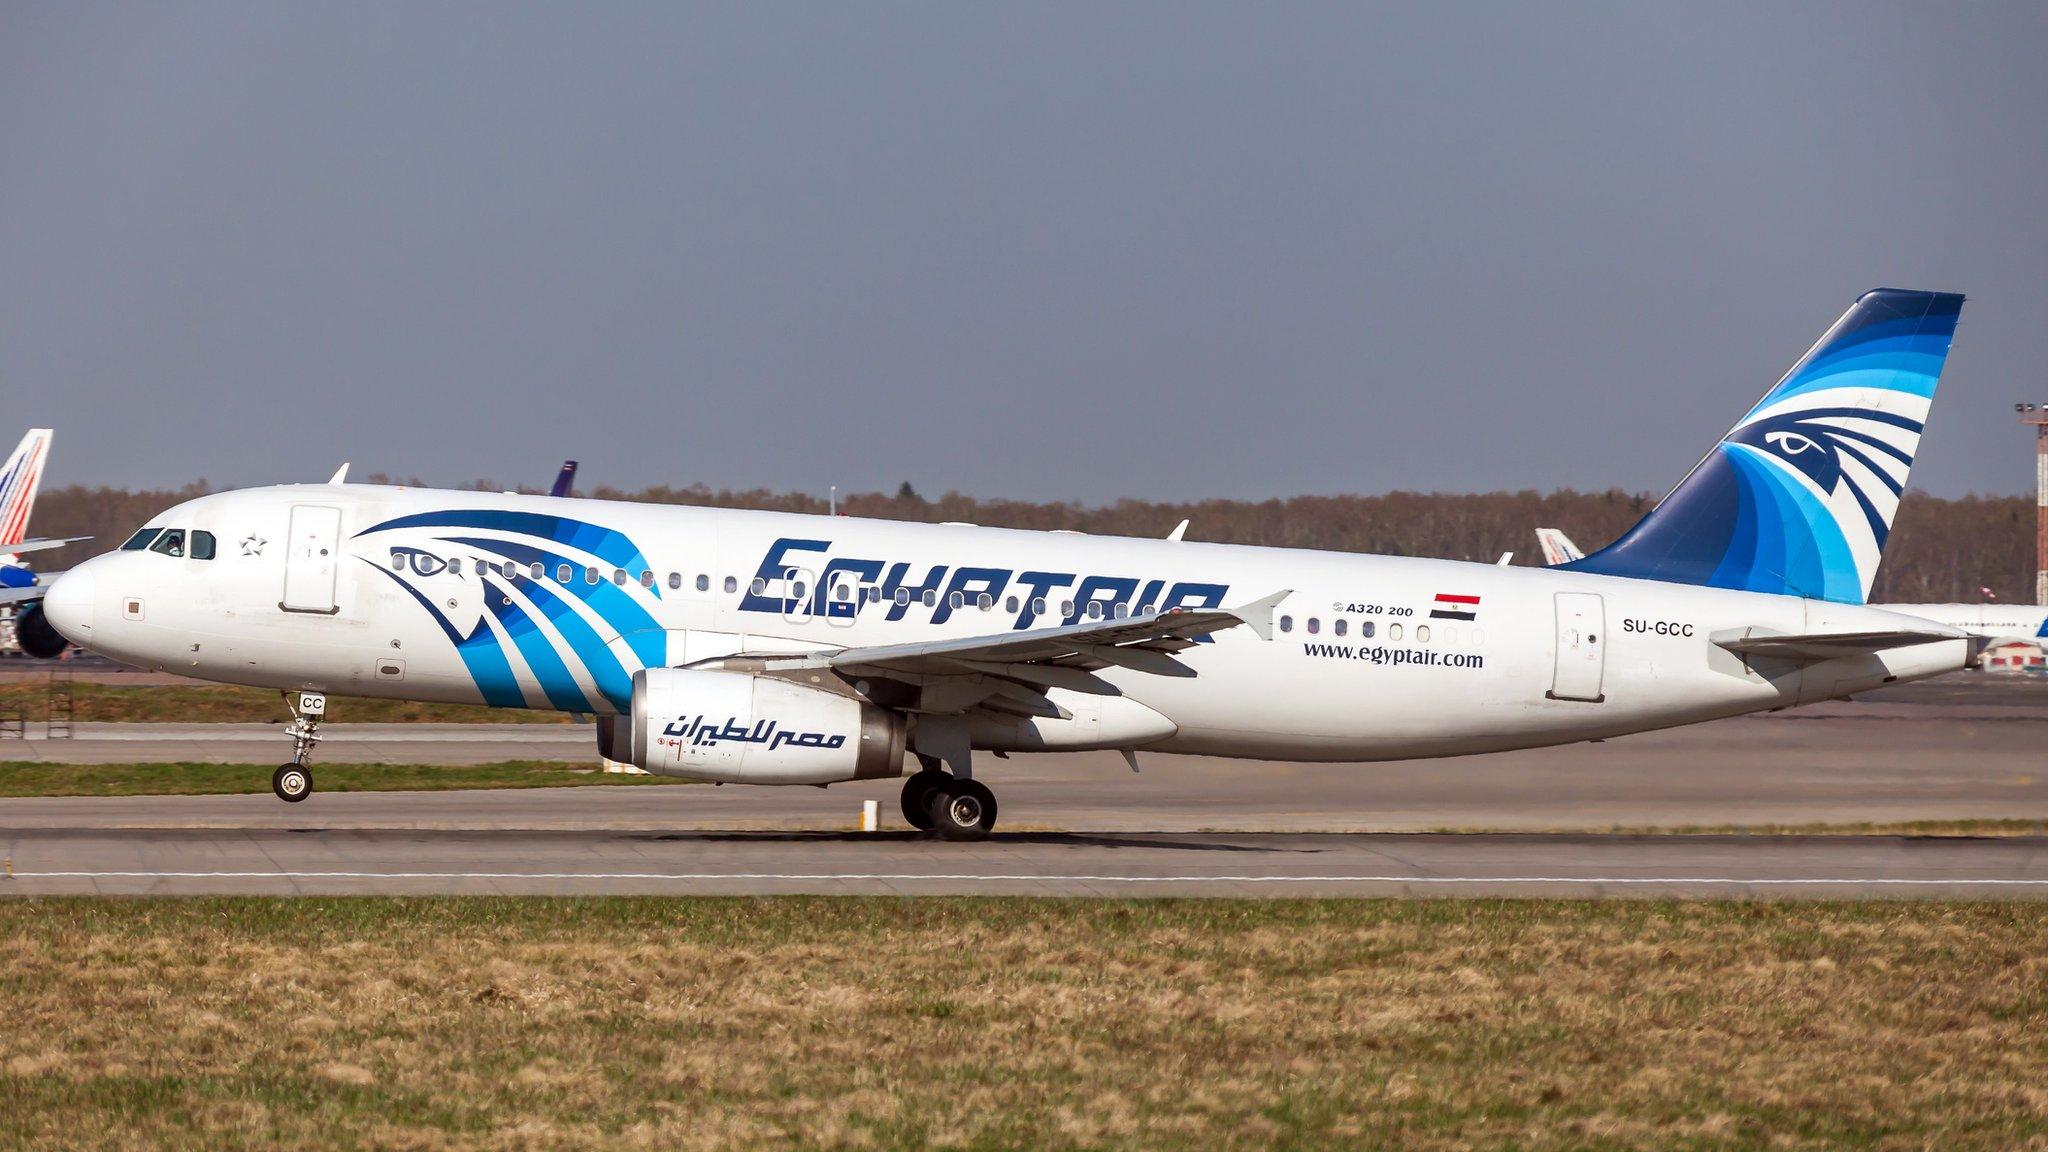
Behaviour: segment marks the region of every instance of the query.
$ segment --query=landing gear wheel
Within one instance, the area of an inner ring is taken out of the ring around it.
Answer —
[[[929,800],[934,789],[947,783],[950,779],[947,773],[927,768],[911,775],[905,781],[901,795],[901,805],[903,816],[909,824],[922,831],[932,831],[934,827],[929,810]]]
[[[310,770],[301,764],[295,762],[281,765],[274,773],[272,782],[273,790],[280,799],[289,803],[301,802],[309,796],[313,790]]]
[[[947,840],[979,840],[987,837],[994,827],[997,814],[997,802],[992,792],[976,780],[952,780],[931,792],[926,804],[933,829]]]

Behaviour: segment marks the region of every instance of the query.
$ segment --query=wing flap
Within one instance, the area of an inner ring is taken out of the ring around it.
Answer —
[[[1196,673],[1171,654],[1193,647],[1202,637],[1244,625],[1265,639],[1271,638],[1273,610],[1292,590],[1285,590],[1234,609],[1171,609],[1030,631],[819,652],[792,657],[767,657],[768,668],[829,668],[842,673],[888,677],[936,677],[975,674],[1007,679],[1034,688],[1057,687],[1098,695],[1116,695],[1116,688],[1094,675],[1094,669],[1113,666],[1152,674],[1185,677]]]

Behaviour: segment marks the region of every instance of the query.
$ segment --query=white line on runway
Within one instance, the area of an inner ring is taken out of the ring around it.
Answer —
[[[1843,877],[1807,878],[1343,875],[1175,875],[1153,876],[1084,874],[644,872],[373,872],[351,871],[15,871],[18,879],[229,879],[352,880],[540,880],[870,882],[907,882],[924,881],[1149,884],[1373,883],[1435,885],[1479,884],[1604,886],[1609,885],[1820,886],[1983,886],[2048,887],[2048,879]]]

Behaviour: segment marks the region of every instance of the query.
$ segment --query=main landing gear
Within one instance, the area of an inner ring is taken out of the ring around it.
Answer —
[[[951,840],[979,840],[987,837],[995,826],[998,802],[989,788],[979,782],[944,771],[937,759],[919,754],[921,769],[906,779],[901,796],[902,815],[913,826]]]
[[[283,695],[295,718],[285,731],[294,741],[293,760],[276,768],[271,784],[274,792],[284,802],[295,803],[305,800],[314,791],[309,762],[314,745],[321,739],[317,731],[325,710],[325,698],[323,693],[286,691]]]

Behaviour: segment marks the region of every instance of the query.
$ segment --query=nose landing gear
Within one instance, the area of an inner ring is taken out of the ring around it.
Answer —
[[[295,803],[305,800],[314,791],[309,762],[313,748],[321,738],[317,731],[325,710],[325,698],[323,693],[286,691],[283,695],[295,718],[285,731],[294,741],[293,760],[276,768],[271,784],[274,792],[284,802]]]

